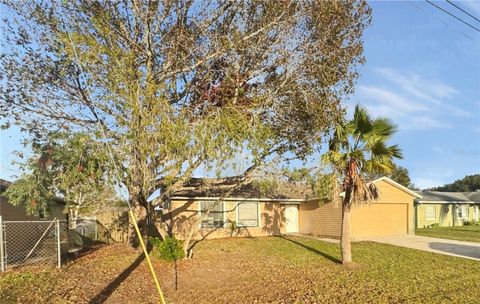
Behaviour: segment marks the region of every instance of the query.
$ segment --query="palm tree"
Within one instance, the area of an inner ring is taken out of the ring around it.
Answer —
[[[379,192],[373,183],[368,183],[365,175],[375,173],[388,174],[393,170],[394,166],[393,158],[403,158],[398,145],[387,146],[387,142],[396,131],[396,127],[388,118],[372,118],[367,110],[357,105],[355,109],[353,119],[344,122],[336,127],[329,143],[329,151],[322,156],[322,161],[332,166],[334,179],[333,190],[333,199],[341,197],[342,211],[341,245],[342,259],[342,264],[352,263],[350,235],[350,212],[352,205],[377,200]],[[339,191],[343,191],[343,195],[336,195]]]

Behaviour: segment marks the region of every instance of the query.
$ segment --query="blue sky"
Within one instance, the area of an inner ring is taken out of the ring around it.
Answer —
[[[372,114],[389,116],[397,125],[399,130],[391,142],[401,145],[405,158],[399,164],[409,169],[413,182],[421,188],[445,184],[469,174],[480,173],[480,33],[425,2],[417,2],[370,2],[373,12],[373,24],[364,34],[366,63],[360,70],[361,74],[355,95],[349,102],[350,107],[357,102],[367,107]],[[434,2],[479,28],[480,23],[471,18],[444,1]],[[457,4],[480,19],[480,2],[457,2]]]
[[[416,2],[370,2],[373,12],[373,23],[364,34],[366,64],[360,68],[361,75],[358,82],[357,91],[345,105],[350,109],[357,103],[366,106],[372,114],[389,116],[398,126],[398,131],[391,143],[400,144],[405,158],[398,163],[408,169],[413,181],[418,187],[423,188],[449,183],[468,174],[480,173],[480,34],[466,25],[442,12],[426,2]],[[21,141],[22,136],[16,127],[0,132],[0,178],[12,179],[19,171],[11,162],[16,159],[11,152],[17,150],[22,150]],[[453,13],[480,29],[480,23],[471,18],[444,1],[434,2]],[[480,19],[480,2],[463,2],[456,3]]]

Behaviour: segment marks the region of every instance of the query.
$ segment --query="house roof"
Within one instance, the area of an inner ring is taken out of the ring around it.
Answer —
[[[0,179],[0,192],[2,192],[6,190],[12,183],[9,181],[2,179]]]
[[[238,183],[238,180],[234,178],[224,178],[220,179],[212,178],[191,178],[188,182],[184,183],[184,187],[180,190],[174,192],[171,199],[180,198],[216,198],[220,197],[233,198],[256,199],[295,200],[304,200],[313,197],[313,190],[308,185],[297,183],[280,183],[273,189],[266,191],[262,191],[252,182],[243,185],[237,189],[234,189]]]
[[[471,200],[476,202],[480,202],[480,191],[475,191],[473,192],[463,192],[463,194]]]
[[[428,191],[416,191],[422,198],[417,201],[422,202],[428,202],[445,203],[460,202],[471,203],[476,202],[480,202],[480,192],[450,192]]]
[[[422,198],[422,195],[417,192],[413,191],[389,178],[385,176],[382,177],[372,181],[372,183],[376,183],[377,182],[382,181],[386,182],[395,187],[417,198]]]

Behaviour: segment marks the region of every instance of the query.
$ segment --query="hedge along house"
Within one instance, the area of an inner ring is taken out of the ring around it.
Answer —
[[[193,179],[185,189],[176,192],[165,205],[161,223],[163,229],[180,239],[200,239],[236,236],[247,237],[279,235],[286,233],[297,233],[336,238],[340,238],[341,226],[341,206],[317,199],[310,188],[302,185],[282,184],[274,191],[263,194],[251,184],[246,185],[235,191],[227,191],[224,183],[218,183],[214,180]],[[352,219],[351,232],[352,237],[414,234],[414,198],[421,198],[419,195],[390,179],[384,177],[373,181],[382,195],[376,202],[355,206],[351,212]],[[226,198],[219,199],[227,193]]]
[[[416,210],[416,228],[423,228],[438,224],[440,226],[462,226],[465,221],[480,221],[480,192],[447,192],[425,191],[419,191],[418,194],[423,198],[415,200]]]
[[[244,185],[235,190],[231,190],[235,185],[234,180],[198,179],[192,179],[183,190],[177,191],[163,207],[162,222],[163,229],[180,239],[198,239],[228,237],[232,236],[249,237],[279,235],[285,233],[299,233],[299,205],[312,198],[313,193],[308,187],[301,185],[283,184],[275,190],[271,190],[264,194],[252,183]]]

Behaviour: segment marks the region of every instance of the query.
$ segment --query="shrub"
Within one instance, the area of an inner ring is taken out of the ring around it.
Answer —
[[[169,262],[173,262],[184,258],[185,254],[183,248],[183,241],[178,240],[174,237],[166,237],[163,241],[156,237],[149,237],[149,241],[153,247],[153,251],[152,254],[157,257]]]
[[[475,226],[476,226],[480,225],[480,221],[474,220],[466,220],[462,223],[466,226],[470,225]]]
[[[174,237],[167,237],[162,241],[156,237],[150,237],[149,240],[153,247],[153,255],[164,260],[168,262],[174,262],[174,287],[177,291],[178,283],[177,260],[185,258],[185,254],[183,248],[183,241],[178,240]]]
[[[439,224],[438,223],[434,223],[432,224],[427,226],[427,228],[432,228],[439,227]]]

